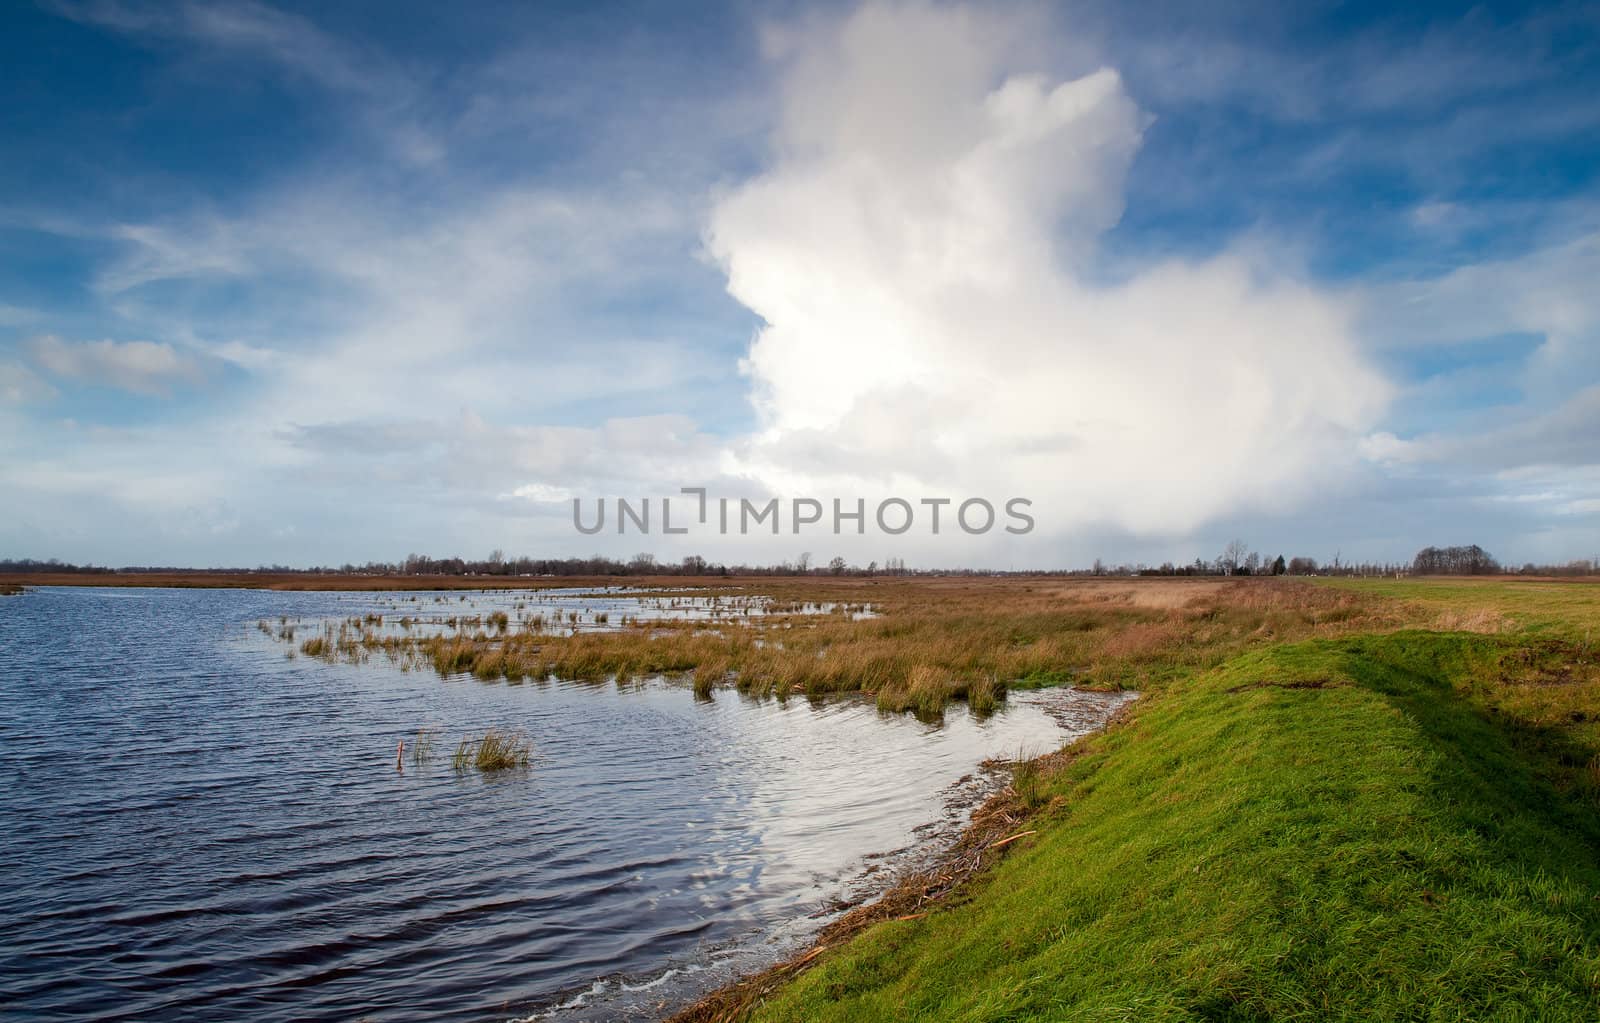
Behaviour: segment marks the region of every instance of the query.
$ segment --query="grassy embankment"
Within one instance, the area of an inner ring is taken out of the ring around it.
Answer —
[[[701,1006],[694,1018],[731,1014],[765,1020],[1594,1020],[1600,1017],[1600,684],[1595,637],[1600,636],[1600,587],[1591,583],[1425,582],[1342,583],[1316,592],[1360,598],[1361,619],[1424,624],[1259,645],[1197,670],[1147,673],[1149,693],[1120,724],[1042,762],[1029,781],[1038,810],[1003,860],[932,910],[877,924],[777,972],[789,983],[761,985],[755,1006],[728,996]]]

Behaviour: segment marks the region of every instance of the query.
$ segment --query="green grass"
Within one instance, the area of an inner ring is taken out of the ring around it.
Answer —
[[[954,903],[919,919],[881,924],[822,956],[755,1013],[762,1020],[1538,1020],[1600,1020],[1600,775],[1590,732],[1537,722],[1500,698],[1501,688],[1580,685],[1551,666],[1573,656],[1570,622],[1509,634],[1415,631],[1314,640],[1249,652],[1142,699],[1121,726],[1083,741],[1083,752],[1051,777],[1024,776],[1031,802],[1048,803],[1009,855]]]
[[[1398,599],[1436,611],[1444,620],[1441,624],[1447,628],[1461,627],[1454,622],[1494,614],[1504,618],[1504,627],[1537,633],[1562,635],[1581,641],[1585,636],[1600,644],[1600,600],[1596,599],[1597,586],[1593,580],[1543,580],[1475,578],[1363,579],[1316,579],[1316,584],[1325,588]]]
[[[410,756],[414,765],[421,766],[433,760],[436,730],[423,728],[418,730],[410,746]]]

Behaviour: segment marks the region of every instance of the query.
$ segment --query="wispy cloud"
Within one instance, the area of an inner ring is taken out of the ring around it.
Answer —
[[[361,48],[328,34],[308,18],[251,0],[220,0],[216,2],[132,3],[115,0],[59,1],[52,6],[59,14],[82,23],[137,37],[191,43],[219,57],[255,59],[275,68],[290,79],[349,98],[371,132],[395,154],[417,163],[430,163],[442,155],[441,144],[418,116],[419,86],[410,75],[378,52]]]
[[[1555,408],[1517,418],[1507,423],[1475,433],[1426,434],[1406,441],[1389,434],[1375,435],[1368,443],[1368,451],[1376,458],[1399,465],[1442,465],[1461,470],[1486,470],[1497,473],[1516,473],[1531,469],[1570,468],[1600,468],[1600,386],[1588,386]]]
[[[0,361],[0,402],[14,404],[47,401],[56,396],[57,390],[20,362],[10,361]]]
[[[196,360],[165,343],[109,340],[71,342],[52,335],[42,335],[28,340],[23,349],[38,367],[57,378],[109,386],[140,394],[166,395],[174,383],[196,383],[203,379],[203,369]]]
[[[249,0],[223,0],[219,2],[131,3],[118,0],[59,0],[51,5],[59,14],[80,22],[127,34],[196,41],[269,61],[283,69],[326,88],[378,97],[390,97],[409,92],[404,79],[380,58],[362,53],[322,31],[315,23],[301,16]]]
[[[1580,389],[1600,379],[1600,297],[1594,282],[1600,279],[1600,231],[1587,231],[1572,237],[1549,241],[1515,257],[1472,262],[1436,276],[1370,286],[1364,290],[1363,328],[1378,343],[1398,349],[1421,347],[1448,348],[1506,335],[1525,335],[1535,340],[1524,363],[1502,378],[1522,395],[1521,408],[1494,410],[1496,419],[1531,420],[1570,400]],[[1600,445],[1590,451],[1589,459],[1600,465]]]
[[[40,311],[33,309],[0,302],[0,327],[16,327],[36,322],[44,316]]]

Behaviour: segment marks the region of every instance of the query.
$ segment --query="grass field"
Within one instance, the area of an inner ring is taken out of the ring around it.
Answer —
[[[996,864],[940,903],[820,945],[746,992],[727,992],[687,1012],[683,1019],[840,1020],[1600,1020],[1600,680],[1590,635],[1600,617],[1600,585],[1576,583],[1385,581],[1328,584],[1316,591],[1357,597],[1338,623],[1299,621],[1217,643],[1141,669],[1147,694],[1120,723],[1041,763],[1032,781],[1040,808]],[[1179,620],[1217,600],[1250,603],[1224,589],[1170,608]]]

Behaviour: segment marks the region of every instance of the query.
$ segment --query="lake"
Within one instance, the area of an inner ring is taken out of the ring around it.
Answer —
[[[403,669],[380,655],[363,664],[332,664],[300,655],[269,632],[372,614],[478,614],[530,605],[588,621],[706,614],[708,610],[613,593],[298,593],[242,590],[43,588],[0,600],[0,863],[7,896],[0,910],[0,1004],[17,1017],[98,1020],[457,1020],[658,1018],[701,992],[800,946],[843,900],[862,895],[956,825],[982,785],[981,760],[1042,752],[1100,723],[1121,698],[1058,691],[1016,693],[985,721],[956,706],[938,724],[879,714],[868,699],[753,699],[727,689],[698,701],[688,686],[657,678],[636,683],[492,682]],[[488,774],[453,771],[449,757],[457,740],[492,727],[524,732],[534,745],[532,767]],[[396,742],[427,729],[438,735],[439,756],[395,770]]]

